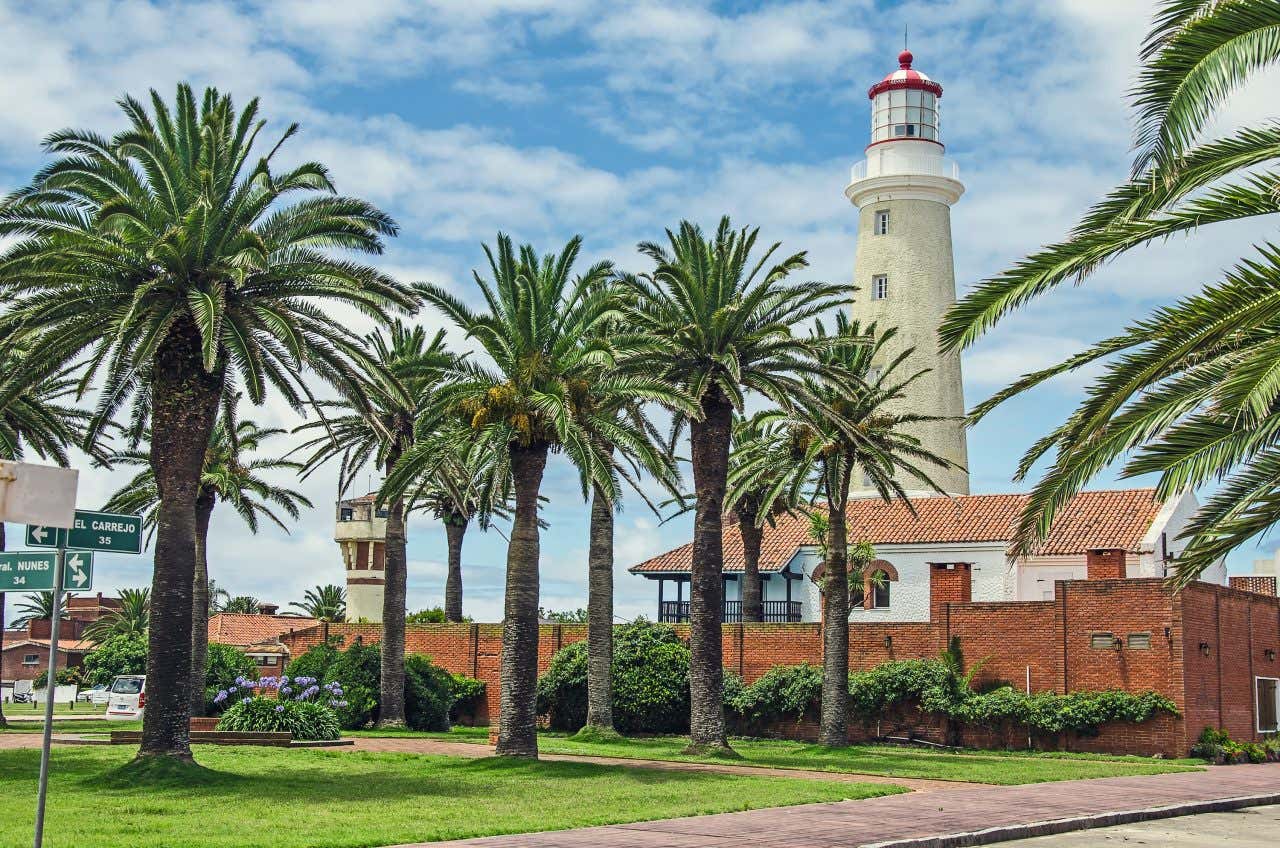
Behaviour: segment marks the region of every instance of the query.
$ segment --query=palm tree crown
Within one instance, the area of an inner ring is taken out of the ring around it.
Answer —
[[[314,587],[305,591],[303,602],[290,602],[289,607],[295,607],[309,617],[328,622],[341,622],[345,620],[346,602],[345,589],[339,585],[328,584]]]
[[[976,421],[1005,400],[1062,373],[1099,362],[1104,371],[1066,421],[1032,446],[1018,466],[1018,480],[1028,476],[1038,459],[1053,454],[1053,463],[1034,487],[1019,522],[1013,553],[1028,554],[1046,536],[1058,511],[1100,470],[1125,455],[1122,476],[1159,473],[1158,496],[1165,499],[1210,482],[1222,483],[1189,523],[1174,579],[1184,585],[1238,545],[1280,520],[1280,426],[1280,383],[1274,366],[1280,346],[1275,317],[1280,314],[1280,250],[1266,243],[1199,293],[1163,308],[1064,362],[1026,375],[972,411]],[[1280,5],[1242,0],[1169,0],[1161,5],[1145,45],[1133,98],[1137,111],[1137,151],[1132,178],[1091,209],[1066,240],[1043,249],[981,284],[952,308],[940,331],[944,346],[954,349],[973,342],[1005,315],[1068,280],[1083,281],[1098,265],[1134,248],[1210,224],[1280,212],[1280,175],[1265,166],[1280,157],[1280,123],[1241,129],[1202,143],[1197,137],[1231,91],[1260,68],[1280,61]]]
[[[97,644],[115,636],[125,635],[130,636],[145,637],[149,629],[150,615],[150,588],[127,588],[119,591],[118,598],[122,607],[118,610],[112,610],[87,626],[83,634],[83,638]]]

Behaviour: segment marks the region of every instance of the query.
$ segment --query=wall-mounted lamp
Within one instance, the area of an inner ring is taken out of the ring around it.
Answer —
[[[1201,641],[1199,644],[1199,649],[1202,655],[1208,657],[1211,652],[1210,643]]]
[[[1113,639],[1113,646],[1117,649],[1123,648],[1124,644],[1123,640],[1118,636]]]
[[[892,635],[885,635],[884,643],[886,650],[892,650],[892,643],[893,639]]]
[[[1171,645],[1173,641],[1171,627],[1167,626],[1164,629],[1164,635],[1168,643]]]
[[[1268,648],[1263,651],[1265,659],[1268,661],[1274,662],[1276,659],[1276,650]]]

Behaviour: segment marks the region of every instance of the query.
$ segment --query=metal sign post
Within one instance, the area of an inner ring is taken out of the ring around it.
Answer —
[[[42,742],[33,848],[42,848],[52,730],[54,715],[54,695],[56,691],[56,665],[60,626],[64,572],[66,565],[66,547],[57,548],[57,563],[54,573],[53,604],[51,623],[50,644]]]

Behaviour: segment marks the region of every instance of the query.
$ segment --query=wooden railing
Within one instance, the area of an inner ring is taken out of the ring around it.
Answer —
[[[764,601],[763,606],[763,621],[777,623],[800,623],[802,614],[802,604],[798,601]],[[685,623],[689,622],[690,601],[663,601],[659,603],[658,621],[664,623]],[[725,601],[721,620],[726,623],[738,623],[742,622],[741,601]]]

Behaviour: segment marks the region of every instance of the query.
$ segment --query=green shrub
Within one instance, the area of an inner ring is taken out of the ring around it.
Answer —
[[[1200,757],[1211,762],[1235,764],[1247,762],[1256,764],[1280,759],[1280,738],[1273,736],[1261,743],[1239,742],[1231,739],[1228,731],[1224,729],[1219,730],[1206,726],[1202,732],[1197,742],[1191,749],[1192,756]]]
[[[241,650],[233,646],[216,643],[209,643],[206,661],[206,685],[216,691],[231,685],[237,677],[256,678],[258,670],[254,662]]]
[[[615,728],[624,733],[687,732],[689,713],[689,650],[672,627],[645,622],[638,622],[615,628],[613,665],[611,677]],[[578,730],[585,725],[587,702],[587,644],[578,641],[556,653],[547,671],[539,681],[537,704],[539,714],[548,716],[551,728],[559,730]]]
[[[76,666],[68,668],[57,668],[55,676],[55,685],[74,685],[82,683],[82,670]],[[47,669],[41,671],[33,681],[33,687],[37,689],[45,689],[49,678]]]
[[[116,675],[144,674],[146,670],[147,650],[147,640],[140,635],[132,634],[120,634],[107,639],[86,654],[83,664],[83,680],[86,685],[109,684]]]
[[[218,730],[237,732],[289,732],[296,740],[331,740],[339,738],[340,730],[338,718],[334,710],[320,703],[255,697],[245,699],[231,706],[218,722]]]
[[[410,729],[422,731],[448,731],[450,727],[450,711],[454,701],[452,676],[448,672],[433,664],[429,657],[419,654],[410,654],[405,659],[405,714],[406,724]]]
[[[486,688],[485,682],[465,675],[453,674],[451,678],[451,684],[453,704],[450,710],[450,722],[456,722],[463,715],[474,715],[485,702]]]
[[[806,663],[794,666],[776,666],[751,684],[742,686],[732,695],[726,687],[726,704],[731,714],[748,726],[764,726],[784,720],[798,720],[815,711],[820,706],[822,685],[822,669]]]

